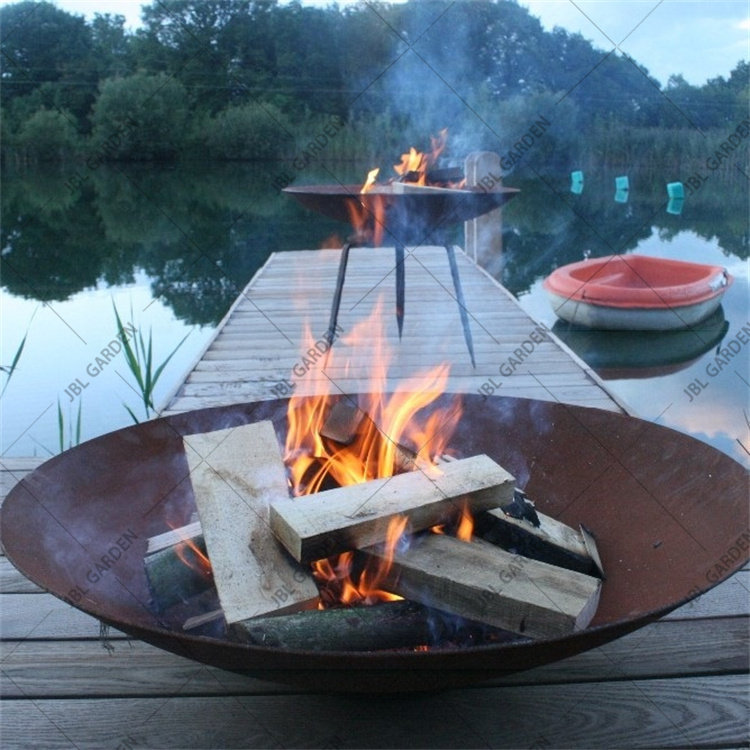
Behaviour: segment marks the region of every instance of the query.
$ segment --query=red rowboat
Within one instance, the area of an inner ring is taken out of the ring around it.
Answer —
[[[724,267],[637,255],[614,255],[574,263],[561,267],[548,276],[543,284],[556,315],[566,321],[593,328],[623,330],[669,330],[689,327],[705,319],[717,309],[726,290],[732,283],[732,277]]]

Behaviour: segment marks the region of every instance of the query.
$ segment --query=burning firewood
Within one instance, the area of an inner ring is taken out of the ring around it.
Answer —
[[[256,645],[317,651],[361,651],[420,647],[449,642],[454,639],[460,642],[505,642],[519,639],[515,635],[499,629],[455,617],[415,602],[402,600],[381,603],[367,607],[341,608],[303,612],[289,615],[258,618],[235,624],[231,629],[241,640]]]
[[[508,503],[512,499],[514,478],[484,454],[473,457],[459,460],[425,471],[421,470],[359,484],[355,484],[295,499],[285,499],[272,504],[270,518],[271,528],[278,539],[297,561],[310,562],[352,549],[367,547],[385,540],[389,523],[395,516],[407,516],[413,532],[444,522],[460,511],[464,504],[471,512],[476,513]]]
[[[325,422],[320,431],[320,435],[342,446],[349,446],[356,440],[360,433],[361,428],[367,416],[365,412],[356,406],[339,400],[330,408]],[[430,463],[421,458],[415,449],[396,443],[395,450],[395,463],[397,470],[406,471],[418,468],[427,469]]]
[[[155,607],[159,612],[204,591],[213,585],[213,578],[200,523],[196,522],[191,524],[162,534],[149,539],[144,564],[145,570]]]
[[[272,423],[266,421],[208,433],[187,436],[184,441],[195,499],[217,590],[227,624],[274,612],[289,612],[316,605],[318,598],[318,591],[310,572],[290,559],[276,543],[269,529],[269,505],[271,501],[288,496],[286,474]]]
[[[396,551],[382,587],[391,592],[412,600],[428,602],[431,606],[533,638],[554,638],[585,628],[593,617],[598,603],[601,581],[596,578],[509,553],[479,539],[469,543],[450,537],[429,533],[413,539],[408,551]],[[384,551],[371,547],[358,553],[365,558],[383,559]]]
[[[344,446],[350,445],[355,439],[366,414],[359,408],[340,400],[334,404],[329,411],[325,422],[320,432],[322,436]]]
[[[532,509],[533,516],[527,512],[518,512],[518,508],[529,500],[519,499],[520,490],[516,490],[516,497],[511,505],[487,511],[476,518],[476,533],[485,540],[513,553],[589,575],[603,575],[597,555],[595,560],[586,544],[582,533],[549,516]],[[589,544],[596,546],[592,536]]]

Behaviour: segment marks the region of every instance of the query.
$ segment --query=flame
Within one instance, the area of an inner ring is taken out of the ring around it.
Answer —
[[[366,344],[371,351],[368,358],[375,363],[369,380],[363,388],[369,395],[360,397],[357,407],[367,415],[352,445],[342,448],[328,443],[319,435],[334,400],[331,391],[313,397],[293,396],[289,402],[285,460],[290,468],[292,491],[295,496],[319,492],[325,480],[330,478],[339,486],[369,481],[376,478],[392,476],[404,463],[400,446],[413,446],[420,464],[437,467],[432,457],[441,456],[461,413],[460,399],[456,398],[446,408],[423,413],[445,390],[450,368],[448,364],[441,364],[427,371],[400,382],[392,394],[386,394],[391,357],[384,342],[388,339],[384,331],[372,332],[371,323],[382,324],[382,299],[376,304],[371,317],[359,323],[331,349],[327,369],[341,369],[344,378],[348,376],[352,363],[340,353],[344,348],[355,349]],[[313,464],[320,466],[311,476],[305,478]]]
[[[213,575],[211,562],[207,556],[202,552],[193,539],[184,534],[180,527],[169,526],[174,531],[181,537],[182,541],[173,547],[177,556],[183,564],[199,573],[206,578],[212,578]]]
[[[320,249],[341,249],[344,243],[338,234],[334,233],[325,238],[320,244]]]
[[[376,183],[376,179],[379,173],[380,169],[378,168],[373,168],[368,174],[365,182],[360,190],[360,194],[364,194],[370,192]]]
[[[472,538],[474,526],[474,520],[465,501],[461,510],[460,518],[456,532],[456,538],[462,541],[470,542]]]
[[[401,154],[401,162],[393,167],[399,176],[404,176],[411,172],[418,173],[419,177],[417,181],[418,184],[424,185],[426,180],[427,160],[426,155],[418,151],[412,146],[408,153]]]
[[[369,198],[367,204],[355,198],[348,198],[346,204],[350,222],[355,231],[356,238],[366,241],[372,241],[374,246],[381,246],[385,224],[385,203],[382,195],[373,194]],[[373,229],[368,229],[369,225]]]
[[[442,128],[437,136],[430,136],[431,148],[430,153],[422,153],[412,146],[407,153],[401,154],[401,161],[393,167],[401,181],[424,186],[430,184],[453,188],[464,188],[466,180],[428,183],[427,176],[428,172],[436,163],[446,147],[448,130]],[[385,201],[381,195],[371,195],[367,202],[350,200],[347,204],[350,221],[356,232],[357,239],[371,240],[375,246],[381,246],[385,224]],[[381,169],[375,168],[370,170],[359,192],[360,196],[372,192]],[[388,180],[389,184],[394,180]]]
[[[408,181],[421,185],[427,185],[427,172],[435,164],[446,147],[448,130],[443,128],[437,136],[431,136],[431,150],[430,154],[419,152],[412,146],[407,153],[402,154],[400,163],[393,166],[397,174]]]
[[[404,469],[404,445],[416,454],[412,468],[440,472],[435,459],[444,453],[462,412],[460,396],[456,396],[443,408],[428,408],[445,392],[450,366],[442,364],[399,383],[391,394],[387,394],[389,368],[392,356],[386,344],[382,298],[376,303],[372,314],[339,339],[330,351],[327,368],[342,373],[339,377],[352,377],[353,364],[346,354],[368,348],[368,360],[375,363],[362,392],[351,405],[359,407],[365,416],[353,442],[347,446],[341,446],[321,437],[320,433],[333,403],[341,398],[334,391],[333,380],[325,379],[326,392],[313,396],[293,396],[289,401],[284,461],[288,467],[292,494],[298,496],[316,493],[330,486],[343,486],[391,476]],[[388,530],[385,560],[357,574],[354,555],[348,552],[313,564],[314,575],[322,589],[322,606],[394,600],[399,598],[378,588],[387,573],[398,542],[406,532],[407,518],[400,517],[393,520]]]

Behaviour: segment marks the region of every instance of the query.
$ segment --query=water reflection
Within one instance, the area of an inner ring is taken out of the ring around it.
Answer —
[[[223,165],[209,169],[157,170],[151,167],[103,168],[91,173],[77,194],[66,185],[65,171],[27,172],[6,180],[2,202],[3,287],[16,296],[45,301],[64,301],[83,289],[132,283],[139,269],[150,277],[154,297],[161,297],[181,320],[189,324],[215,324],[273,250],[310,248],[309,217],[285,200],[271,186],[279,167],[275,163],[247,165]]]
[[[672,331],[606,331],[580,327],[558,320],[551,330],[605,379],[638,379],[660,377],[678,372],[688,367],[702,355],[720,344],[730,328],[721,306],[714,314],[691,329]]]
[[[138,294],[158,300],[185,326],[215,326],[271,252],[320,247],[330,235],[347,236],[348,227],[306,211],[273,187],[284,164],[184,165],[171,170],[134,165],[90,171],[78,192],[70,189],[70,170],[29,171],[14,175],[7,168],[1,207],[2,284],[15,304],[16,322],[6,318],[6,327],[20,334],[10,348],[16,346],[38,301],[55,303],[57,318],[66,299],[65,316],[77,330],[102,324],[92,297],[138,282]],[[680,177],[629,168],[629,198],[625,205],[613,202],[614,170],[586,171],[585,190],[573,191],[570,167],[534,180],[506,179],[507,186],[521,188],[521,194],[503,209],[502,254],[488,260],[488,271],[504,284],[536,318],[551,326],[555,323],[539,281],[560,266],[590,257],[632,252],[726,265],[735,277],[735,285],[724,298],[723,311],[705,322],[700,337],[683,331],[660,334],[578,331],[557,323],[553,330],[608,380],[608,385],[646,419],[660,419],[689,431],[742,459],[738,438],[748,444],[743,413],[748,410],[747,347],[743,348],[726,372],[712,379],[705,374],[706,360],[726,336],[748,322],[747,260],[750,254],[750,231],[747,213],[749,183],[741,173],[689,195],[677,212],[665,193],[667,179]],[[42,317],[36,319],[24,357],[25,370],[4,410],[18,414],[19,433],[25,430],[43,391],[51,404],[92,355],[73,335],[42,331]],[[112,406],[103,396],[110,386],[98,386],[101,406],[87,390],[85,437],[127,424],[118,399]],[[336,167],[338,179],[356,182],[369,165],[354,164]],[[332,173],[309,166],[296,184],[330,182]],[[60,379],[43,385],[39,378],[50,373],[49,360],[54,346],[67,335],[66,344],[53,352]],[[137,308],[148,312],[162,337],[168,324],[145,300]],[[47,433],[42,443],[55,442],[54,408],[49,408]],[[692,401],[690,384],[698,379],[710,384]],[[17,455],[31,455],[36,447],[28,441],[13,448]],[[110,410],[111,422],[94,424],[94,418]],[[94,347],[101,337],[97,331],[90,338]],[[174,329],[175,344],[185,331]],[[152,324],[144,312],[143,326]]]

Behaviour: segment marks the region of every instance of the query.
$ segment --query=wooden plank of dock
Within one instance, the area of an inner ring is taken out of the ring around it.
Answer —
[[[542,325],[532,319],[509,293],[458,248],[456,252],[476,354],[476,368],[472,366],[465,341],[445,247],[408,248],[405,264],[406,292],[403,338],[399,340],[395,314],[394,252],[392,248],[353,248],[350,254],[339,319],[340,332],[325,370],[322,356],[313,348],[326,334],[341,250],[296,251],[273,254],[244,290],[178,388],[165,401],[160,413],[167,415],[194,409],[285,396],[285,384],[293,384],[296,395],[312,394],[328,388],[351,393],[368,391],[385,345],[391,353],[386,388],[447,362],[451,367],[445,391],[483,393],[550,400],[627,412],[629,408],[607,390],[597,375]]]

